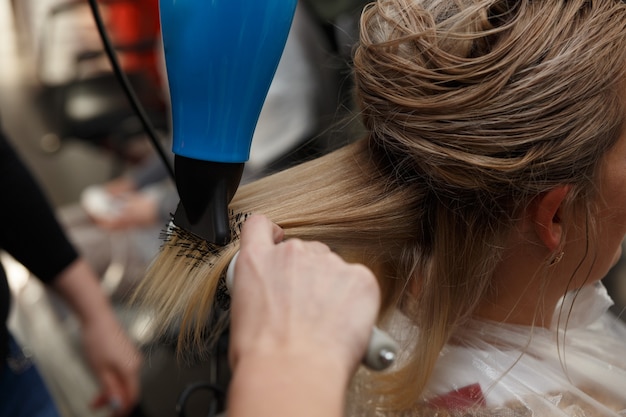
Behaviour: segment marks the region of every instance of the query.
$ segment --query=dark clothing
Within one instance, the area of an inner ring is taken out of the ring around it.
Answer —
[[[6,327],[6,323],[8,316],[10,304],[10,294],[8,286],[8,283],[1,264],[0,265],[0,335],[0,371],[2,367],[2,361],[6,356],[8,348],[8,332]]]
[[[54,214],[52,209],[43,192],[21,160],[8,142],[5,136],[0,131],[0,217],[3,223],[0,227],[0,247],[11,255],[45,283],[49,283],[79,256],[66,237]],[[8,336],[6,326],[10,302],[10,295],[5,274],[0,265],[0,358],[6,357],[8,346]]]

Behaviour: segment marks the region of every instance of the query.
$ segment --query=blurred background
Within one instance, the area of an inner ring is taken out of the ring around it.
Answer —
[[[86,0],[0,0],[0,120],[9,137],[48,195],[74,242],[102,276],[102,282],[130,336],[147,352],[142,377],[142,399],[135,416],[177,416],[176,405],[182,392],[200,382],[223,386],[228,377],[223,349],[210,357],[190,362],[176,362],[173,346],[166,341],[151,342],[150,314],[127,306],[127,296],[141,276],[141,272],[159,245],[159,232],[166,222],[162,217],[175,209],[176,195],[172,185],[112,73]],[[360,131],[358,123],[349,117],[351,107],[348,68],[350,52],[356,35],[356,20],[364,0],[301,0],[285,51],[258,125],[250,163],[245,174],[246,181],[336,148]],[[35,358],[64,416],[97,416],[87,405],[97,388],[79,353],[77,323],[61,303],[11,257],[1,253],[14,297],[10,328]],[[159,33],[157,0],[99,0],[105,22],[123,67],[168,150],[169,108]],[[122,229],[110,230],[93,223],[93,215],[110,210],[117,197],[106,187],[122,178],[133,178],[138,195],[152,200],[160,213],[148,223],[130,224]],[[613,310],[621,316],[626,297],[626,285],[623,281],[624,266],[620,263],[605,281],[617,303]],[[207,416],[209,392],[194,393],[185,409],[188,416]],[[94,211],[79,224],[74,213],[91,207]],[[10,204],[11,195],[2,197]]]
[[[154,153],[110,69],[88,5],[85,1],[61,0],[0,0],[0,118],[3,128],[44,189],[52,204],[59,210],[80,203],[84,192],[90,186],[105,184],[140,165]],[[90,410],[89,404],[97,390],[96,383],[80,355],[78,324],[59,300],[10,257],[3,253],[2,257],[14,296],[9,326],[38,364],[62,414],[68,416],[107,415]],[[157,1],[106,1],[101,3],[101,9],[122,64],[152,120],[165,139],[168,134],[167,99],[161,73]],[[207,380],[210,376],[207,366],[199,363],[188,366],[178,364],[174,359],[172,347],[166,344],[150,346],[143,343],[149,331],[147,316],[128,307],[124,298],[116,295],[121,280],[110,274],[116,269],[109,267],[108,282],[104,281],[107,269],[99,270],[119,316],[132,338],[146,350],[151,350],[142,373],[142,401],[134,414],[152,416],[174,416],[179,393],[191,383]],[[79,234],[76,242],[80,251],[114,251],[120,242],[113,238],[114,232],[84,248]],[[206,410],[206,401],[196,400],[191,409]],[[37,248],[36,239],[46,236],[33,237],[33,251]],[[109,266],[121,266],[110,259]],[[11,196],[4,196],[5,202],[10,202]],[[207,415],[200,412],[190,415]]]
[[[110,68],[87,0],[0,0],[0,124],[43,188],[71,239],[100,275],[120,319],[134,341],[141,345],[146,357],[142,377],[142,397],[134,416],[207,416],[212,394],[202,388],[191,393],[181,415],[176,410],[181,394],[191,388],[210,384],[223,389],[228,379],[224,345],[205,358],[177,362],[170,339],[151,341],[150,313],[129,307],[128,296],[159,247],[159,235],[177,201],[175,189]],[[245,182],[338,147],[361,128],[346,116],[351,106],[349,91],[348,60],[355,35],[356,17],[365,0],[318,0],[300,2],[284,53],[257,126],[251,158],[244,175]],[[78,322],[60,301],[5,252],[0,254],[14,298],[9,328],[37,363],[64,417],[106,415],[89,409],[89,402],[98,389],[80,354]],[[98,0],[106,27],[123,68],[160,137],[161,144],[169,150],[169,105],[158,19],[158,0]],[[130,204],[137,201],[135,217],[113,228],[107,226]],[[45,237],[33,237],[33,250],[37,250],[37,240]],[[151,216],[136,217],[150,210]],[[11,196],[2,197],[10,204]]]

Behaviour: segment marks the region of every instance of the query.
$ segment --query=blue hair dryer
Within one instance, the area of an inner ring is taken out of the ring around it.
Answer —
[[[254,130],[264,101],[284,47],[298,0],[160,0],[161,27],[171,99],[176,185],[181,199],[174,217],[174,224],[210,242],[220,245],[228,244],[231,237],[228,206],[238,187],[245,163],[248,159]]]

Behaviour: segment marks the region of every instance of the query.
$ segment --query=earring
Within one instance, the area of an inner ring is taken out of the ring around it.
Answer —
[[[562,251],[556,255],[551,261],[549,265],[551,266],[555,265],[561,261],[564,255],[564,251]]]

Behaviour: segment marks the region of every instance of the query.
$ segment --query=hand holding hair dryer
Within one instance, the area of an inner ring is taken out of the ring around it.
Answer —
[[[173,219],[175,224],[203,239],[218,245],[226,245],[231,239],[228,206],[238,187],[245,163],[248,159],[253,135],[261,109],[282,53],[298,0],[160,0],[161,27],[171,99],[176,185],[181,199]]]

